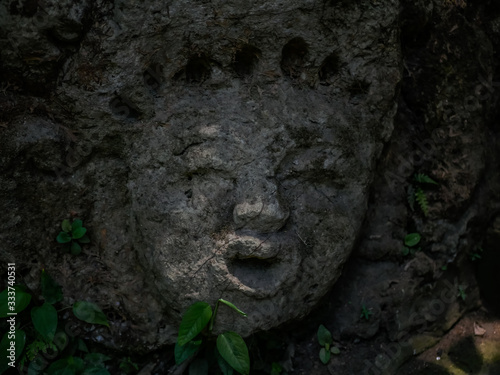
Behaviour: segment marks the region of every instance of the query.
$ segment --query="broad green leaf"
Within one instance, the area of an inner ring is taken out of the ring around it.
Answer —
[[[217,362],[219,366],[223,375],[233,375],[234,371],[234,370],[224,358],[217,352]]]
[[[66,220],[63,220],[61,227],[64,232],[71,232],[72,228],[72,226],[69,220],[68,219],[64,219]]]
[[[29,363],[27,375],[38,375],[42,374],[42,371],[47,367],[49,363],[47,359],[44,358],[46,357],[40,356],[36,356],[33,360],[33,361]]]
[[[111,358],[103,354],[99,353],[87,353],[84,358],[85,364],[89,365],[92,367],[102,367],[104,366],[104,362],[110,360]]]
[[[79,228],[83,227],[83,223],[82,220],[78,219],[74,220],[72,224],[72,229],[70,230],[74,231],[78,228]]]
[[[411,233],[407,235],[406,235],[404,239],[405,246],[412,247],[416,245],[420,242],[421,238],[421,235],[418,233]]]
[[[190,306],[183,316],[179,329],[178,337],[177,341],[180,346],[184,345],[197,336],[206,326],[209,322],[212,315],[212,310],[209,304],[205,302],[196,302]]]
[[[79,337],[77,344],[77,349],[84,352],[88,353],[89,351],[84,341],[80,338]]]
[[[180,346],[177,342],[175,345],[174,351],[175,361],[177,365],[181,364],[181,363],[190,358],[198,351],[201,345],[202,341],[203,340],[198,340],[196,341],[191,341],[186,344],[182,346]]]
[[[318,341],[321,346],[325,346],[326,344],[330,345],[333,342],[331,333],[330,332],[325,326],[321,324],[318,329],[317,334]]]
[[[70,356],[65,358],[60,359],[55,362],[51,364],[47,371],[47,375],[64,375],[75,374],[83,371],[84,367],[84,362],[82,358]]]
[[[240,314],[246,317],[247,315],[247,314],[239,309],[233,304],[232,303],[221,298],[221,299],[217,300],[223,303],[236,311]]]
[[[241,336],[234,332],[229,331],[219,335],[216,342],[217,348],[220,354],[229,364],[234,369],[244,375],[248,375],[250,371],[250,360],[247,346]]]
[[[105,315],[99,307],[95,304],[90,302],[84,301],[79,301],[74,303],[73,308],[73,312],[75,316],[79,319],[88,323],[95,324],[99,324],[107,326],[109,329],[109,324],[107,319]]]
[[[0,318],[8,317],[7,313],[19,313],[25,309],[29,304],[31,299],[31,295],[25,292],[25,288],[19,285],[14,286],[15,298],[15,306],[9,305],[8,301],[12,302],[12,299],[7,298],[13,296],[8,294],[10,293],[8,288],[4,290],[0,293]],[[12,292],[11,288],[10,292]]]
[[[279,363],[273,362],[271,366],[271,374],[269,375],[278,375],[282,373],[283,369],[281,365]]]
[[[189,369],[189,375],[207,375],[209,374],[208,369],[208,363],[206,359],[204,358],[197,358],[190,364]]]
[[[71,236],[66,232],[60,232],[56,239],[58,243],[67,243],[71,241]]]
[[[340,354],[340,349],[337,347],[335,346],[331,348],[330,351],[331,353],[336,355]]]
[[[79,255],[81,252],[81,246],[75,241],[73,241],[70,248],[72,256],[73,255]]]
[[[53,304],[62,300],[63,297],[62,292],[62,287],[58,284],[52,278],[46,271],[42,269],[41,282],[42,295],[47,303]]]
[[[83,244],[90,243],[90,239],[88,235],[86,233],[85,235],[81,237],[78,241],[79,242]]]
[[[49,303],[45,302],[42,306],[32,308],[31,315],[34,327],[42,336],[45,339],[49,342],[53,340],[57,327],[58,318],[56,309]]]
[[[72,232],[72,238],[74,239],[78,239],[84,236],[87,230],[86,228],[81,227],[74,229]]]
[[[69,340],[68,336],[65,332],[60,330],[61,331],[56,332],[55,337],[54,335],[53,343],[57,348],[59,352],[60,352],[66,348],[68,344]]]
[[[17,366],[17,359],[20,357],[25,345],[26,335],[24,331],[20,330],[17,330],[11,333],[9,332],[5,333],[0,343],[0,351],[1,355],[0,366],[0,375],[10,367],[8,363],[13,359],[8,357],[11,355],[10,349],[12,349],[11,342],[14,342],[14,357],[15,357],[14,361]],[[14,335],[14,337],[11,336]]]
[[[110,375],[109,371],[102,367],[92,367],[85,369],[82,375]]]
[[[325,348],[321,348],[319,355],[319,357],[322,363],[326,365],[329,361],[331,356],[330,351],[326,350]]]

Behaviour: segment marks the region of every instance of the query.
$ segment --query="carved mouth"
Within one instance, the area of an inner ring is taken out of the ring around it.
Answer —
[[[264,290],[266,289],[273,290],[278,287],[280,283],[279,276],[282,272],[282,263],[276,258],[263,259],[261,258],[232,258],[227,263],[228,271],[242,284],[252,289]]]
[[[262,239],[252,236],[235,236],[227,247],[226,254],[226,264],[230,279],[234,288],[249,294],[263,296],[268,296],[276,293],[284,281],[296,273],[298,263],[295,254],[294,247],[284,241],[280,241],[273,238]],[[283,254],[287,254],[286,258]]]

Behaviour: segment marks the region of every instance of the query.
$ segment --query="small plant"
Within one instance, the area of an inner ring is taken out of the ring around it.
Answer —
[[[203,371],[203,373],[208,373],[209,363],[206,358],[195,358],[202,348],[208,342],[213,341],[212,332],[218,308],[221,303],[231,308],[243,316],[247,316],[244,312],[240,310],[233,304],[223,299],[219,299],[216,304],[213,313],[209,304],[205,302],[196,302],[190,306],[183,316],[179,329],[177,341],[174,350],[175,360],[177,365],[189,359],[193,360],[191,361],[189,373],[198,373],[195,371]],[[248,349],[242,337],[238,334],[229,330],[217,336],[216,343],[216,348],[215,353],[216,361],[223,374],[231,374],[233,369],[243,375],[248,375],[250,372],[250,362]],[[206,348],[205,353],[212,352]]]
[[[478,247],[477,249],[470,254],[470,257],[471,261],[474,261],[482,259],[481,252],[482,254],[483,250],[481,247]]]
[[[53,305],[63,300],[62,287],[55,282],[46,271],[42,269],[41,280],[42,297],[45,299],[42,305],[32,307],[29,315],[21,314],[29,305],[32,299],[30,295],[23,286],[17,285],[10,286],[0,293],[0,318],[9,317],[9,313],[15,313],[22,324],[23,330],[18,325],[4,335],[0,343],[0,350],[6,353],[11,341],[15,341],[15,355],[10,362],[20,361],[21,371],[27,363],[28,373],[38,374],[42,368],[39,361],[43,362],[45,367],[50,364],[43,357],[52,360],[69,345],[68,335],[61,329],[64,324],[60,324],[57,310]],[[47,374],[90,375],[109,375],[102,362],[106,360],[102,354],[94,353],[89,353],[83,359],[71,355],[52,362],[47,369]],[[79,319],[92,324],[101,324],[109,327],[108,321],[98,306],[90,302],[78,301],[73,304],[73,313]],[[0,375],[11,366],[0,362]],[[76,350],[85,347],[83,341],[79,340]],[[25,317],[32,319],[23,322]],[[15,304],[9,301],[14,298]]]
[[[418,233],[411,233],[407,235],[406,235],[404,239],[404,245],[405,245],[402,250],[402,252],[403,256],[412,255],[413,255],[417,252],[415,251],[420,251],[421,249],[420,247],[416,248],[415,246],[419,243],[421,239],[421,235]]]
[[[428,216],[428,203],[426,195],[422,187],[430,184],[434,185],[438,185],[438,183],[428,176],[424,174],[414,174],[414,183],[409,185],[407,192],[407,199],[410,207],[412,211],[414,211],[415,201],[416,201],[424,214],[424,216]]]
[[[71,254],[76,255],[80,254],[82,249],[80,244],[85,244],[91,241],[86,233],[87,229],[83,227],[83,223],[82,220],[76,219],[71,223],[67,219],[63,221],[61,226],[62,230],[59,234],[56,239],[58,243],[64,244],[67,251],[71,252]]]
[[[360,318],[364,318],[365,320],[369,320],[372,313],[365,305],[362,305],[361,313]]]
[[[465,292],[466,287],[462,286],[458,286],[458,297],[459,297],[464,301],[466,300],[467,294]]]
[[[326,365],[329,361],[331,357],[331,354],[339,354],[340,352],[339,348],[335,346],[331,346],[333,342],[331,333],[324,325],[320,325],[317,332],[318,343],[322,346],[319,353],[319,357],[322,363]]]
[[[138,365],[134,362],[132,361],[130,357],[126,357],[122,359],[119,366],[120,370],[121,370],[127,374],[129,374],[133,372],[135,369],[135,371],[139,371],[139,369]]]

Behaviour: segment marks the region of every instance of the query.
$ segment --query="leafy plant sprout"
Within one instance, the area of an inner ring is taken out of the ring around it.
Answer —
[[[464,301],[466,300],[467,294],[465,292],[466,287],[464,286],[458,286],[458,297],[459,297]]]
[[[403,256],[412,255],[414,255],[416,251],[418,251],[422,249],[420,247],[416,248],[415,246],[419,243],[421,239],[421,235],[418,233],[411,233],[407,235],[406,235],[404,239],[404,245],[405,245],[402,250],[402,252]]]
[[[414,183],[408,186],[407,195],[407,199],[410,207],[412,211],[414,211],[415,201],[416,201],[424,214],[424,216],[428,216],[429,207],[426,195],[423,189],[423,186],[428,185],[438,185],[438,183],[428,176],[424,174],[420,173],[414,175]]]
[[[364,318],[365,320],[369,320],[371,315],[374,314],[364,305],[362,305],[361,313],[360,318]]]
[[[330,360],[332,354],[340,354],[339,348],[335,346],[331,346],[333,342],[333,339],[331,333],[325,326],[321,324],[318,329],[317,334],[318,342],[322,347],[319,353],[319,357],[322,363],[326,365]]]
[[[27,308],[32,300],[31,296],[22,285],[12,285],[0,293],[0,318],[6,318],[10,312],[18,315],[21,325],[4,334],[0,342],[0,350],[6,353],[12,339],[15,341],[15,361],[19,361],[21,371],[27,365],[27,374],[41,374],[40,370],[48,366],[44,374],[93,375],[110,375],[103,362],[111,358],[99,353],[89,353],[83,341],[79,338],[78,347],[74,346],[75,342],[71,343],[67,334],[61,330],[61,322],[59,318],[59,312],[66,309],[56,310],[54,304],[61,302],[63,298],[61,286],[56,283],[46,271],[42,269],[41,278],[42,296],[44,300],[43,304],[31,308],[29,314],[19,314]],[[109,324],[106,317],[99,307],[91,302],[77,301],[72,306],[75,317],[88,323],[104,325],[109,328]],[[72,355],[48,362],[43,357],[53,360],[69,346],[73,345],[72,353],[78,350],[86,353],[82,358]],[[0,375],[8,369],[7,363],[0,361]],[[9,293],[15,293],[15,307],[9,303]]]
[[[470,254],[470,257],[471,261],[474,261],[482,259],[481,252],[482,254],[483,250],[481,247],[478,247],[477,249]]]
[[[67,219],[63,221],[61,226],[62,230],[59,234],[56,239],[58,243],[64,244],[67,249],[74,255],[80,254],[82,249],[81,244],[89,243],[90,239],[86,233],[87,229],[83,227],[83,223],[81,219],[76,219],[71,223]]]
[[[189,372],[203,371],[203,373],[208,373],[209,364],[206,358],[195,358],[201,350],[205,341],[210,342],[213,328],[218,309],[221,303],[229,307],[245,317],[248,315],[240,310],[232,303],[221,298],[217,301],[213,312],[209,304],[205,302],[196,302],[190,306],[183,316],[179,329],[177,341],[174,350],[175,361],[178,366],[188,359],[191,360]],[[217,336],[215,354],[217,363],[223,374],[230,374],[234,370],[243,375],[248,375],[250,372],[250,362],[248,349],[242,337],[238,334],[231,331],[227,331]],[[211,353],[207,349],[205,353]]]

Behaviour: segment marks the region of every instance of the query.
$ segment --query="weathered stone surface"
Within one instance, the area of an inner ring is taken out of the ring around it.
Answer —
[[[204,300],[213,303],[220,297],[231,301],[249,314],[246,320],[221,311],[217,329],[231,328],[246,335],[305,315],[335,282],[352,248],[366,210],[367,195],[377,158],[392,132],[399,72],[398,2],[387,0],[355,5],[315,2],[188,2],[128,1],[108,3],[67,2],[37,7],[34,15],[25,15],[4,4],[0,6],[3,39],[1,59],[6,83],[11,71],[22,88],[8,100],[22,100],[22,90],[38,83],[45,85],[34,105],[36,116],[10,112],[0,138],[2,189],[0,201],[5,217],[1,224],[2,259],[15,258],[26,272],[26,282],[36,288],[36,276],[30,269],[45,266],[63,286],[67,300],[89,298],[128,319],[112,322],[117,345],[130,345],[135,340],[144,346],[172,342],[181,314],[193,301]],[[93,239],[81,258],[60,255],[55,239],[59,222],[71,213],[83,219]],[[28,56],[37,44],[38,58],[27,63]],[[38,25],[35,21],[37,15],[45,15],[45,23]],[[125,332],[131,337],[128,343],[118,337]]]

